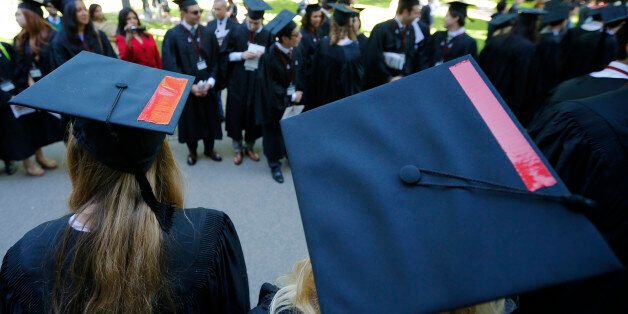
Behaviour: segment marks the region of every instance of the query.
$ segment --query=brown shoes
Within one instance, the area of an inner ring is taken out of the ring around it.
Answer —
[[[253,149],[247,149],[246,148],[245,153],[248,157],[254,161],[258,162],[260,159],[259,155],[252,150]]]
[[[236,165],[240,165],[243,161],[243,157],[242,152],[236,152],[233,158],[234,164]]]

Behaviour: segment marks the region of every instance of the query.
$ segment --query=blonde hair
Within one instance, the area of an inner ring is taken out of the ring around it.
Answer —
[[[309,257],[297,262],[292,273],[280,277],[277,281],[282,288],[276,293],[271,303],[269,314],[277,314],[282,311],[296,308],[304,314],[320,314],[320,309],[314,279],[312,266]],[[441,314],[499,314],[503,313],[505,305],[505,300],[502,299],[468,307],[451,311],[441,312]]]
[[[81,234],[75,241],[70,242],[71,228],[67,228],[57,251],[52,299],[52,311],[58,313],[151,313],[155,305],[174,307],[166,278],[163,244],[163,235],[155,215],[142,199],[139,185],[133,175],[112,169],[99,162],[70,136],[67,149],[67,159],[72,188],[69,205],[72,212],[81,213],[88,206],[94,209],[89,215],[90,232]],[[157,199],[180,208],[184,204],[180,172],[168,144],[165,140],[147,176]],[[61,278],[62,274],[70,278]]]

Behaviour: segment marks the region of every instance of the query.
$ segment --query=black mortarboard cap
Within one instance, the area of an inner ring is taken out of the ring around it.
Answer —
[[[313,4],[308,4],[305,9],[306,13],[310,13],[318,11],[322,9],[322,7],[317,3]]]
[[[297,25],[293,20],[296,14],[284,9],[272,20],[267,24],[264,28],[271,32],[272,36],[276,36],[279,34],[284,34],[292,32]]]
[[[22,1],[19,5],[18,3],[18,8],[22,9],[26,9],[31,11],[42,17],[43,17],[43,12],[42,7],[45,3],[44,0],[22,0]]]
[[[248,17],[254,20],[257,20],[262,19],[264,14],[266,10],[271,10],[272,8],[270,5],[262,0],[245,0],[244,3],[248,11]]]
[[[547,14],[543,15],[543,23],[546,24],[557,22],[565,20],[569,18],[570,9],[571,8],[567,5],[558,4],[560,5],[553,5],[549,7],[546,7]]]
[[[625,5],[621,4],[622,5],[610,5],[596,9],[596,12],[600,14],[602,21],[606,24],[617,22],[628,19],[628,9]]]
[[[508,13],[506,14],[499,14],[489,21],[489,24],[496,28],[496,29],[504,27],[511,23],[513,23],[516,19],[518,15],[519,14],[513,13]]]
[[[475,6],[472,4],[467,3],[460,1],[454,1],[446,3],[449,4],[449,10],[453,10],[462,14],[466,17],[467,15],[467,10],[469,6]]]
[[[355,17],[359,14],[356,10],[344,4],[337,3],[329,5],[334,8],[333,17],[334,21],[340,26],[344,26],[348,25],[351,17]]]
[[[181,10],[184,10],[188,8],[189,6],[196,5],[198,4],[196,0],[174,0],[174,2],[178,5]]]
[[[173,134],[194,80],[191,76],[156,69],[88,52],[82,52],[15,97],[10,103],[18,105],[59,113],[74,118],[73,133],[78,142],[96,159],[112,169],[134,174],[141,188],[143,198],[155,213],[163,229],[168,231],[173,208],[157,201],[145,176],[161,147],[167,134]]]
[[[429,313],[460,308],[551,285],[580,279],[622,269],[621,264],[595,228],[580,211],[588,211],[592,206],[589,201],[570,194],[474,60],[466,56],[388,84],[354,95],[282,121],[282,128],[290,163],[322,313]]]
[[[547,13],[548,12],[542,9],[530,8],[520,8],[518,12],[519,14],[524,15],[535,15],[533,16],[543,15]]]
[[[71,2],[73,2],[76,0],[50,0],[45,3],[50,3],[58,10],[62,12],[64,11],[65,5],[66,5]]]

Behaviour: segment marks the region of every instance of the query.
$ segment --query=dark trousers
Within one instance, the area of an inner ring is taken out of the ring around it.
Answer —
[[[262,125],[263,141],[263,151],[268,161],[269,166],[272,168],[281,167],[281,159],[286,156],[286,152],[283,138],[282,133],[279,122],[274,123],[270,123]]]
[[[204,145],[204,150],[205,152],[209,152],[213,151],[214,147],[214,139],[212,138],[206,138],[202,140]],[[198,142],[189,142],[185,144],[187,144],[189,151],[191,155],[197,155]]]

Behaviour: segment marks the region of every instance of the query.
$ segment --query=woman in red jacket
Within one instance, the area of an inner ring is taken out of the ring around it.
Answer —
[[[118,28],[116,41],[119,51],[120,58],[126,61],[161,69],[162,67],[162,60],[156,43],[152,35],[146,32],[144,27],[140,23],[137,13],[132,8],[125,8],[120,11],[118,21]]]

